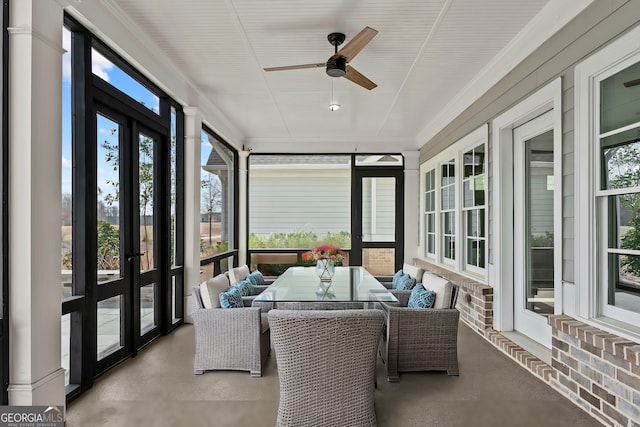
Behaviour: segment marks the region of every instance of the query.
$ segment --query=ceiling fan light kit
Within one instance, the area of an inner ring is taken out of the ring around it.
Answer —
[[[334,46],[335,53],[324,63],[305,64],[299,65],[265,68],[264,71],[280,71],[297,69],[326,67],[326,74],[332,77],[343,77],[369,90],[373,89],[378,86],[348,64],[376,35],[378,31],[369,27],[365,27],[342,48],[338,52],[338,46],[342,44],[346,38],[343,33],[330,33],[327,37],[328,41]]]

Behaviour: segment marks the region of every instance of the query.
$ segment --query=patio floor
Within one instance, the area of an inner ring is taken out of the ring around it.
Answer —
[[[279,386],[274,352],[270,357],[262,378],[251,378],[248,372],[209,371],[197,376],[193,374],[193,325],[184,325],[170,335],[150,345],[137,356],[96,380],[93,388],[67,406],[67,426],[274,426],[277,414]],[[462,323],[459,329],[459,355],[460,377],[450,377],[440,372],[401,374],[401,383],[387,383],[384,365],[378,360],[378,386],[375,396],[378,425],[382,427],[427,426],[471,426],[475,427],[492,426],[539,426],[578,427],[601,426],[599,422],[506,356]]]

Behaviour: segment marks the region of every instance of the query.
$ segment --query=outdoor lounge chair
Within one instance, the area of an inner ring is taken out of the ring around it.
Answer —
[[[194,374],[203,374],[205,370],[241,370],[250,371],[251,377],[260,377],[265,363],[270,351],[270,332],[266,315],[262,315],[260,308],[254,307],[232,308],[204,308],[200,287],[193,287],[194,310],[192,314],[195,332],[195,347]]]
[[[447,371],[448,375],[459,375],[457,348],[457,337],[459,317],[460,313],[455,307],[458,287],[441,278],[448,283],[446,292],[440,290],[440,295],[436,294],[436,302],[441,297],[439,308],[408,308],[407,304],[412,291],[391,291],[399,301],[399,306],[394,306],[379,302],[375,307],[383,307],[386,319],[385,330],[380,341],[379,354],[386,365],[389,382],[399,382],[399,372],[430,371],[428,370]],[[424,288],[429,289],[428,281]]]
[[[271,310],[268,314],[277,361],[280,385],[280,399],[276,426],[376,426],[376,417],[374,406],[374,397],[377,347],[384,320],[384,314],[379,310]]]

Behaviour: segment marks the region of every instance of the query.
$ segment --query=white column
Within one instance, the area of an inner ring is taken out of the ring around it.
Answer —
[[[419,203],[420,199],[419,172],[419,151],[411,151],[409,152],[402,152],[405,161],[404,172],[404,258],[405,262],[412,263],[413,258],[419,257],[420,234],[424,231],[419,229],[420,220]]]
[[[244,151],[239,151],[239,176],[238,180],[239,196],[239,202],[237,219],[239,223],[238,231],[239,230],[237,246],[238,250],[238,261],[239,265],[248,264],[247,253],[247,211],[248,181],[248,161],[249,151]]]
[[[185,206],[184,211],[185,230],[184,287],[184,304],[185,322],[192,322],[191,315],[192,307],[190,303],[190,297],[192,293],[192,287],[200,284],[200,196],[201,142],[202,120],[196,107],[187,107],[183,109],[185,117],[185,139],[184,156],[185,160],[184,193]]]
[[[65,405],[64,371],[61,367],[61,304],[62,290],[60,278],[61,156],[61,126],[62,38],[63,10],[57,2],[36,0],[11,1],[9,32],[9,269],[9,344],[10,352],[9,405]]]

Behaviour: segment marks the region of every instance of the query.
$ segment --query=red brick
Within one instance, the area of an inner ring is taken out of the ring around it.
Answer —
[[[586,390],[580,386],[579,391],[579,396],[590,404],[596,408],[600,409],[601,401],[598,397],[590,393]]]

